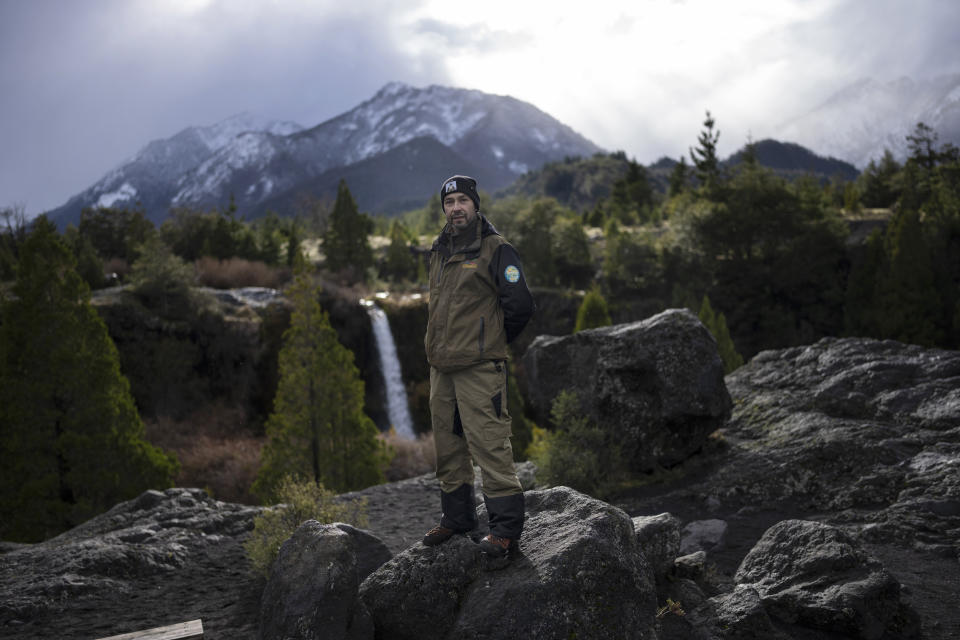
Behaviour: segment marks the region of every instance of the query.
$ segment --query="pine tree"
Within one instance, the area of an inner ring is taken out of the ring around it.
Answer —
[[[715,313],[708,297],[704,295],[698,315],[701,322],[711,333],[717,342],[719,354],[724,365],[724,373],[730,373],[743,365],[743,358],[736,350],[727,325],[724,313]]]
[[[410,248],[409,235],[404,225],[395,219],[391,225],[389,233],[390,243],[387,248],[384,263],[384,270],[387,277],[396,282],[415,278],[417,269],[416,258]]]
[[[598,289],[592,288],[585,296],[578,310],[575,324],[574,333],[584,330],[600,327],[609,326],[612,322],[609,312],[607,303],[603,296]]]
[[[717,153],[717,145],[720,134],[719,130],[714,132],[715,121],[708,109],[704,123],[704,128],[698,137],[698,148],[690,148],[690,153],[701,188],[710,200],[719,200],[721,195],[721,179],[720,162]]]
[[[935,283],[935,275],[929,248],[924,240],[919,213],[906,209],[898,213],[888,229],[888,243],[889,269],[880,286],[880,308],[882,312],[878,319],[881,333],[880,337],[929,346],[937,345],[944,336],[938,321],[943,315],[942,302]]]
[[[340,180],[337,197],[329,220],[327,232],[323,235],[323,250],[326,257],[326,265],[329,270],[335,272],[348,271],[356,280],[365,280],[367,269],[373,265],[373,255],[368,238],[373,229],[373,222],[369,217],[359,212],[355,201],[349,190],[345,181]]]
[[[668,196],[673,197],[681,194],[687,189],[689,176],[689,165],[686,164],[685,156],[681,156],[679,161],[674,167],[671,173],[669,180]]]
[[[261,466],[253,486],[253,492],[266,502],[274,501],[276,488],[285,476],[294,476],[313,481],[338,492],[360,489],[383,481],[388,457],[373,421],[363,413],[364,384],[354,363],[352,352],[341,344],[318,300],[318,290],[307,267],[302,266],[287,294],[294,306],[290,326],[284,334],[279,359],[280,378],[274,403],[274,409],[266,424],[268,440],[261,454]]]
[[[114,505],[147,489],[169,487],[178,467],[176,460],[144,441],[144,428],[134,404],[126,378],[120,372],[118,354],[102,320],[89,303],[89,290],[75,270],[75,260],[51,223],[43,215],[37,219],[21,253],[13,296],[3,304],[0,336],[0,539],[36,541],[63,531]]]

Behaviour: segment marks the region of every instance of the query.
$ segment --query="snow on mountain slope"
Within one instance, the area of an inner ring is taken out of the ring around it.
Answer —
[[[777,139],[796,142],[819,153],[847,160],[862,169],[873,159],[879,160],[887,148],[901,161],[907,156],[907,137],[919,122],[924,122],[939,133],[940,142],[960,143],[960,73],[919,80],[904,77],[891,82],[882,83],[872,79],[864,79],[845,88],[814,109],[780,126],[776,134]]]
[[[531,105],[505,96],[496,96],[478,91],[436,86],[421,89],[393,81],[386,85],[371,98],[349,111],[309,129],[283,137],[260,134],[256,137],[241,136],[186,174],[177,183],[178,190],[173,200],[176,205],[222,202],[232,194],[241,209],[248,209],[270,199],[272,195],[295,187],[298,182],[314,179],[338,167],[347,167],[388,152],[419,138],[431,137],[485,169],[482,182],[488,188],[503,186],[519,173],[567,155],[586,155],[600,150],[597,146]]]
[[[291,123],[271,122],[244,113],[208,127],[190,127],[170,138],[149,143],[138,154],[53,213],[55,218],[69,222],[79,218],[80,208],[108,201],[113,207],[140,202],[154,222],[162,221],[171,206],[209,207],[225,205],[232,196],[240,211],[258,216],[265,203],[292,189],[310,191],[310,181],[340,167],[349,167],[425,137],[434,139],[481,170],[478,178],[487,190],[505,186],[519,174],[565,156],[589,155],[601,149],[533,105],[509,97],[486,94],[479,91],[437,86],[419,88],[392,82],[357,107],[307,130]],[[390,166],[376,165],[378,171],[390,171]],[[431,182],[439,182],[444,176],[431,176]]]

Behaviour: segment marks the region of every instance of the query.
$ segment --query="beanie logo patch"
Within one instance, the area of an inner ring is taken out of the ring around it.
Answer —
[[[449,182],[444,186],[444,192],[446,193],[455,192],[457,189],[457,181],[453,180]]]
[[[505,268],[504,272],[504,276],[507,281],[512,284],[517,283],[520,277],[520,272],[519,268],[513,265],[510,265]]]

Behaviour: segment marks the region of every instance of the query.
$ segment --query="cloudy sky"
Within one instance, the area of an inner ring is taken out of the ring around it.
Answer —
[[[845,86],[868,76],[882,81],[960,71],[956,31],[960,21],[960,2],[953,0],[623,0],[450,2],[431,0],[0,0],[0,207],[23,205],[31,215],[64,203],[154,139],[168,137],[191,125],[208,125],[243,111],[312,126],[352,108],[395,79],[416,86],[440,84],[510,95],[533,103],[606,149],[622,149],[643,163],[684,153],[695,141],[706,108],[718,119],[722,156],[737,150],[747,139],[769,136],[778,124],[805,112]]]

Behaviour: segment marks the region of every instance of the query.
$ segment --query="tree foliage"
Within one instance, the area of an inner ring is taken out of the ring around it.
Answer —
[[[387,248],[382,270],[384,276],[395,282],[407,281],[416,279],[418,269],[417,258],[412,251],[411,244],[411,235],[404,225],[398,220],[393,220],[390,226],[389,233],[390,243]]]
[[[720,134],[720,130],[714,130],[716,122],[708,110],[703,125],[703,129],[698,137],[698,147],[690,149],[690,154],[701,189],[707,198],[714,199],[721,197],[722,178],[720,161],[717,150],[717,145]]]
[[[144,441],[144,428],[133,401],[127,381],[120,372],[117,352],[101,319],[89,303],[89,290],[76,271],[73,257],[53,226],[43,215],[37,219],[21,253],[13,296],[3,303],[0,330],[0,487],[0,538],[11,540],[36,541],[60,532],[148,488],[169,487],[177,467],[176,460]]]
[[[598,288],[592,288],[585,296],[577,312],[575,328],[573,333],[588,329],[609,326],[612,322],[606,301]]]
[[[743,358],[736,350],[728,328],[725,315],[714,311],[708,297],[704,296],[698,314],[698,318],[711,333],[718,344],[718,351],[724,366],[725,373],[730,373],[743,365]]]
[[[337,197],[329,221],[327,230],[323,237],[323,249],[326,259],[326,268],[333,272],[348,272],[355,280],[365,280],[367,269],[373,265],[373,255],[368,238],[373,229],[373,222],[369,217],[359,212],[357,205],[344,180],[340,180]]]
[[[283,478],[291,475],[307,479],[339,492],[363,488],[384,481],[383,471],[390,460],[373,422],[363,411],[364,384],[354,363],[352,352],[341,345],[327,315],[318,302],[318,288],[313,284],[310,272],[304,267],[286,293],[294,306],[290,326],[284,334],[279,359],[280,377],[273,411],[266,423],[268,440],[262,452],[260,469],[253,487],[254,493],[267,503],[276,499],[276,490]]]

